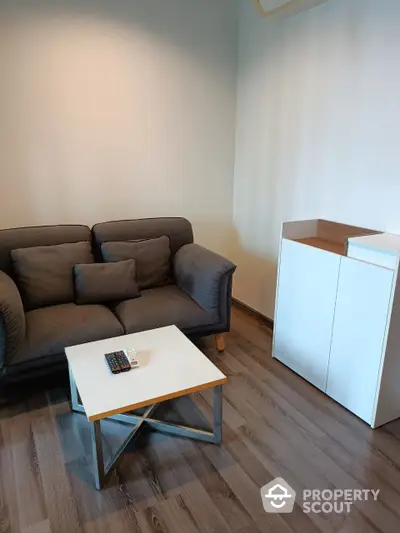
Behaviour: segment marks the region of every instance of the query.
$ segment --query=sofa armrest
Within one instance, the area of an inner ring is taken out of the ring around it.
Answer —
[[[230,310],[231,300],[231,280],[236,267],[233,263],[223,257],[196,244],[189,244],[184,246],[176,253],[174,261],[174,271],[177,285],[196,301],[205,310],[214,315],[219,322],[229,327]]]
[[[25,316],[21,297],[16,285],[12,279],[4,272],[0,271],[0,371],[7,362],[11,360],[14,355],[20,348],[25,338],[26,330]]]

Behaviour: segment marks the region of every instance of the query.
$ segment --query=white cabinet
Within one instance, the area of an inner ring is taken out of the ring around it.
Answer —
[[[400,237],[321,220],[290,222],[283,225],[279,263],[273,351],[273,356],[278,359],[373,427],[383,424],[400,416],[400,286],[397,282],[400,251]]]
[[[331,349],[328,369],[326,393],[361,418],[371,424],[376,391],[378,386],[379,372],[382,358],[393,279],[393,271],[371,264],[343,257],[341,261]]]
[[[281,250],[281,261],[279,274],[280,284],[279,299],[277,305],[275,337],[275,356],[296,372],[321,390],[325,390],[326,376],[330,350],[336,297],[336,288],[338,280],[340,257],[331,253],[326,253],[322,250],[304,245],[294,241],[283,239]],[[314,339],[310,345],[310,337]]]

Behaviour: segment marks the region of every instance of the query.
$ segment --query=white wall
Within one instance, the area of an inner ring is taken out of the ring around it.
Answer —
[[[239,262],[235,285],[235,296],[268,316],[273,317],[277,254],[281,221],[287,220],[318,217],[400,233],[400,2],[396,0],[329,0],[329,2],[292,18],[268,21],[258,16],[249,1],[240,3],[239,60],[234,199],[234,223],[238,235],[231,256]]]
[[[197,241],[226,254],[231,232],[233,182],[237,28],[235,3],[230,0],[71,0],[0,0],[0,228],[27,224],[76,223],[92,224],[101,220],[147,216],[182,215],[194,222]],[[58,5],[57,12],[48,6]]]

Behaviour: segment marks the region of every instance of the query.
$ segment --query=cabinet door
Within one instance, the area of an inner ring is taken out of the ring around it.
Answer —
[[[318,388],[325,391],[328,362],[331,342],[333,321],[340,262],[341,256],[290,240],[282,239],[274,330],[274,356]]]
[[[350,258],[342,258],[339,276],[338,293],[335,314],[326,393],[365,421],[371,424],[374,401],[377,387],[390,302],[394,271]]]

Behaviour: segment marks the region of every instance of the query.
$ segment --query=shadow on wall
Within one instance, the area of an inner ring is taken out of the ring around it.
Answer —
[[[277,270],[276,259],[263,256],[257,254],[244,245],[239,238],[238,230],[232,229],[230,247],[229,258],[239,266],[234,276],[233,289],[233,296],[240,301],[269,318],[274,319],[274,312]]]

